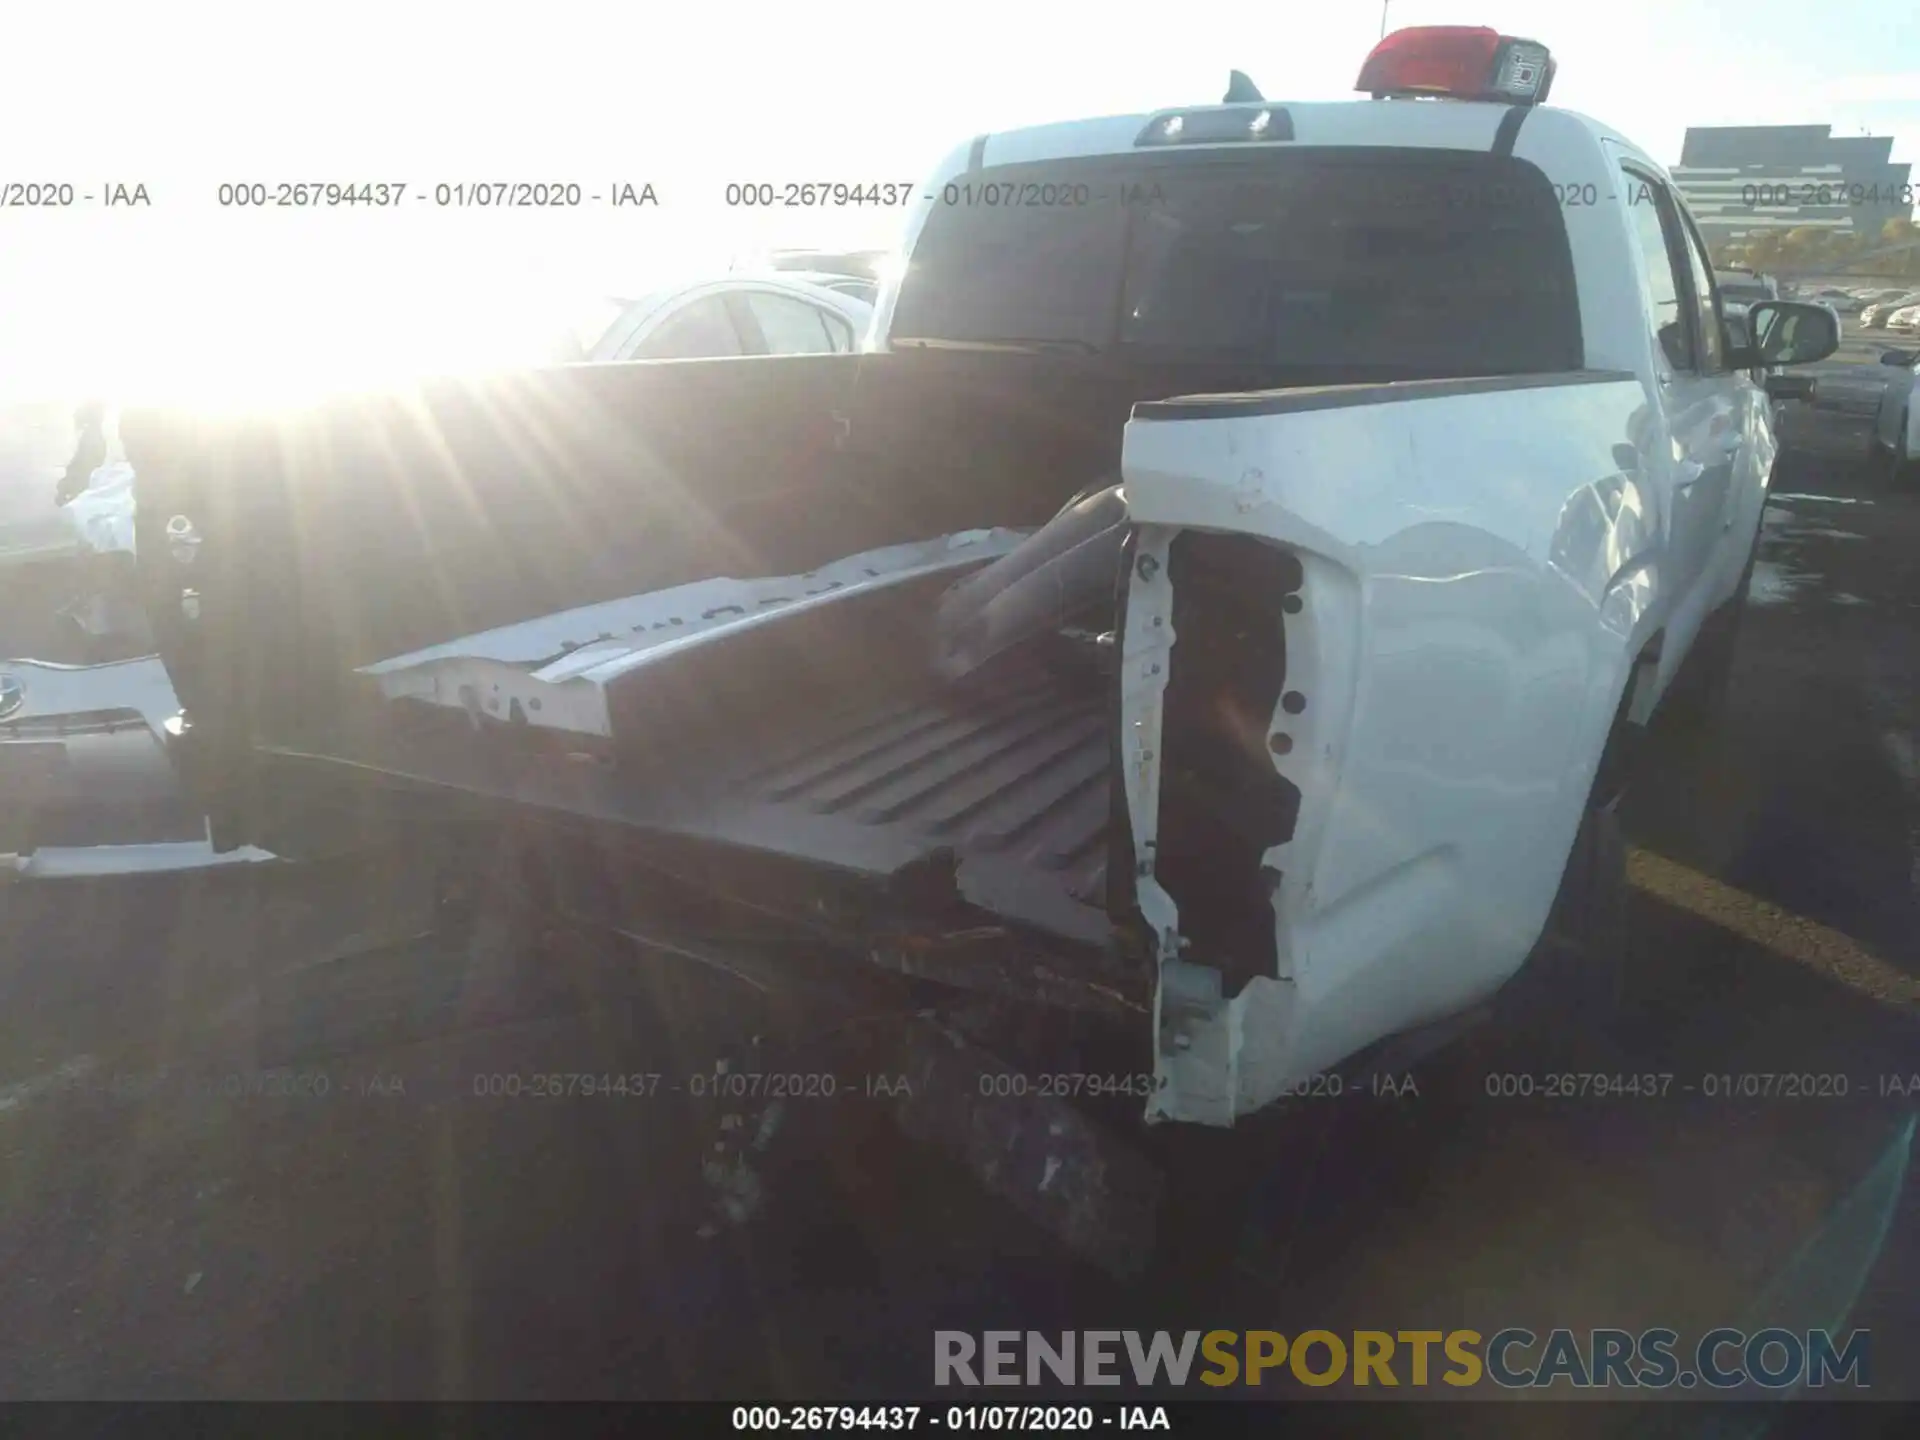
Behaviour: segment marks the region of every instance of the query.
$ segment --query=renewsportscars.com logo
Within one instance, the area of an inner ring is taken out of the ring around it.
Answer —
[[[1543,1336],[1515,1326],[1486,1335],[1470,1330],[1333,1331],[1316,1328],[1290,1335],[1267,1330],[1038,1332],[1030,1331],[935,1331],[936,1386],[1189,1386],[1428,1387],[1529,1389],[1732,1390],[1750,1386],[1769,1391],[1871,1387],[1871,1332],[1856,1329],[1838,1337],[1828,1331],[1710,1329],[1687,1345],[1675,1330],[1553,1329]]]

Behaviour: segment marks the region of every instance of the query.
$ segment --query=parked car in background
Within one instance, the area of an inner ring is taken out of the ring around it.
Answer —
[[[879,282],[859,277],[826,274],[806,277],[826,288],[859,300],[868,305],[874,304],[878,296]]]
[[[872,307],[867,301],[825,284],[823,272],[767,272],[733,274],[657,291],[635,299],[609,301],[601,308],[594,336],[575,331],[581,352],[568,358],[593,361],[710,358],[764,355],[849,353],[857,349],[872,319]]]
[[[1881,355],[1880,364],[1891,370],[1875,415],[1868,446],[1870,461],[1878,468],[1883,468],[1890,481],[1897,483],[1912,481],[1916,464],[1920,462],[1920,405],[1916,405],[1916,389],[1920,387],[1920,349],[1890,349]]]
[[[1856,293],[1836,287],[1823,287],[1803,297],[1810,300],[1828,304],[1840,315],[1856,315],[1866,302],[1865,298]]]
[[[1745,270],[1723,270],[1715,272],[1715,283],[1720,297],[1722,313],[1729,316],[1742,315],[1755,303],[1779,298],[1779,285],[1772,277]]]
[[[805,279],[873,304],[877,297],[888,257],[885,251],[842,252],[811,250],[778,251],[766,259],[765,268],[786,272],[800,272]]]
[[[1862,327],[1868,329],[1885,328],[1889,319],[1893,313],[1908,306],[1920,303],[1920,292],[1907,291],[1869,303],[1860,313],[1859,322]]]
[[[1914,304],[1892,312],[1887,319],[1887,328],[1891,331],[1909,331],[1920,328],[1920,304]]]

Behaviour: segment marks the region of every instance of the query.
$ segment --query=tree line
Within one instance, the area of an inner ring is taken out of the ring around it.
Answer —
[[[1840,275],[1857,266],[1861,275],[1920,279],[1920,224],[1910,217],[1887,219],[1877,232],[1850,232],[1809,226],[1761,231],[1711,247],[1715,266],[1748,269],[1763,272],[1811,272]],[[1862,259],[1872,252],[1904,243],[1912,247],[1903,252]]]

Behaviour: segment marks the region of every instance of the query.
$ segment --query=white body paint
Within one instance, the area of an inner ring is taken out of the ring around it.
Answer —
[[[1417,384],[1299,392],[1272,414],[1229,403],[1200,419],[1137,414],[1124,435],[1123,485],[1151,576],[1135,567],[1122,646],[1122,764],[1140,907],[1157,940],[1156,1093],[1148,1118],[1225,1125],[1372,1043],[1474,1005],[1516,972],[1541,933],[1615,715],[1646,720],[1685,658],[1704,617],[1736,592],[1759,527],[1775,452],[1768,399],[1748,372],[1675,373],[1652,334],[1628,197],[1633,183],[1667,184],[1664,170],[1618,135],[1572,112],[1539,109],[1519,127],[1513,153],[1572,194],[1599,197],[1563,211],[1575,274],[1585,367],[1576,375],[1437,390]],[[1185,951],[1179,901],[1155,876],[1164,693],[1180,662],[1166,559],[1175,536],[1192,529],[1245,534],[1292,551],[1303,565],[1302,611],[1285,616],[1287,687],[1308,697],[1303,713],[1272,717],[1294,744],[1272,762],[1302,794],[1294,835],[1266,857],[1284,876],[1272,899],[1278,964],[1228,1001],[1218,972]],[[606,685],[684,644],[719,641],[771,610],[844,598],[838,585],[802,594],[828,572],[776,581],[719,580],[512,626],[368,667],[386,694],[507,714],[517,699],[528,722],[607,735]],[[1293,147],[1399,147],[1488,153],[1513,111],[1507,105],[1395,101],[1292,105]],[[917,238],[948,180],[1015,162],[1130,153],[1151,116],[1143,113],[987,136],[956,149],[928,180],[904,230],[906,266],[881,289],[868,346],[883,352]],[[1017,534],[978,532],[829,566],[854,586],[889,584],[1007,553]]]
[[[1628,202],[1635,178],[1666,184],[1665,171],[1618,135],[1577,115],[1543,109],[1526,117],[1513,152],[1568,189],[1592,185],[1602,203],[1566,210],[1588,372],[1573,383],[1422,396],[1420,386],[1374,387],[1358,404],[1338,389],[1272,413],[1169,420],[1138,413],[1126,432],[1122,477],[1148,571],[1134,568],[1123,648],[1123,761],[1141,911],[1157,938],[1156,1093],[1148,1118],[1226,1125],[1370,1044],[1474,1005],[1514,975],[1540,936],[1622,697],[1636,722],[1651,715],[1708,613],[1733,595],[1757,535],[1776,448],[1766,395],[1745,372],[1675,373],[1651,333]],[[1249,534],[1291,550],[1304,566],[1303,611],[1285,619],[1288,688],[1309,696],[1304,713],[1272,717],[1294,743],[1274,764],[1302,793],[1294,836],[1265,857],[1284,876],[1273,898],[1278,967],[1227,1001],[1218,974],[1183,953],[1178,902],[1154,877],[1163,694],[1178,657],[1166,547],[1185,528]],[[1296,143],[1489,149],[1507,106],[1391,103],[1288,106]],[[1035,129],[955,150],[927,191],[977,165],[1127,151],[1150,115]],[[881,293],[876,331],[886,333],[899,282]],[[909,222],[909,248],[931,205]]]

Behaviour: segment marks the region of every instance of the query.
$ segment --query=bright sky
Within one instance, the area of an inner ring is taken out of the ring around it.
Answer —
[[[961,10],[850,0],[828,7],[413,0],[349,0],[295,9],[255,0],[61,1],[12,7],[0,21],[0,181],[146,184],[150,209],[0,212],[0,395],[55,394],[86,383],[186,389],[217,372],[257,377],[321,359],[433,367],[513,344],[592,292],[638,289],[669,272],[720,268],[755,245],[885,245],[898,213],[728,210],[722,199],[728,181],[916,181],[948,148],[981,130],[1220,98],[1230,68],[1245,69],[1273,99],[1344,99],[1381,23],[1374,0],[1075,4],[974,0]],[[1893,134],[1896,158],[1920,162],[1920,25],[1900,0],[1617,0],[1577,6],[1562,0],[1392,0],[1390,24],[1481,23],[1545,42],[1561,61],[1553,101],[1602,118],[1672,164],[1688,124],[1832,122],[1838,134]],[[658,208],[515,212],[430,209],[263,212],[219,208],[222,181],[406,181],[413,192],[443,181],[574,180],[591,192],[621,181],[654,184]]]

